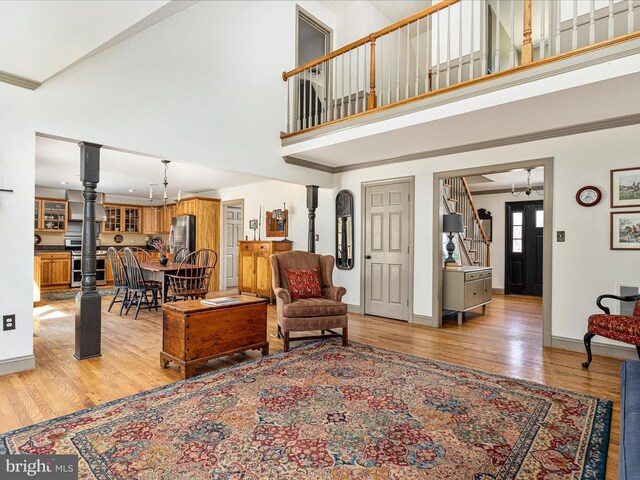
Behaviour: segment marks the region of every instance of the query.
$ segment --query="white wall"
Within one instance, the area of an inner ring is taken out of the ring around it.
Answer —
[[[491,259],[491,265],[493,269],[493,289],[504,289],[505,281],[505,224],[506,218],[505,205],[507,202],[522,201],[530,201],[541,200],[545,197],[533,192],[531,197],[527,197],[523,194],[516,198],[509,193],[493,194],[479,194],[471,192],[477,209],[483,208],[490,212],[493,218],[492,223],[493,240],[490,245]],[[546,234],[552,234],[552,232],[543,232]]]
[[[608,189],[610,169],[638,166],[637,139],[640,134],[640,126],[632,126],[522,144],[359,170],[337,175],[337,189],[347,188],[354,193],[356,213],[361,220],[361,182],[414,175],[416,188],[415,197],[415,217],[414,314],[432,316],[432,232],[433,208],[432,185],[434,172],[541,158],[554,157],[554,188],[553,236],[558,229],[566,231],[567,242],[553,244],[553,280],[552,335],[579,340],[585,334],[587,317],[595,311],[595,298],[602,293],[613,292],[618,282],[637,282],[640,254],[633,251],[609,251],[609,198]],[[360,253],[353,270],[336,272],[336,283],[347,287],[345,302],[358,305],[360,301]],[[575,201],[575,192],[584,185],[600,186],[604,194],[603,200],[598,206],[587,208],[579,206]],[[356,245],[361,246],[361,231],[357,229],[355,237]],[[612,343],[597,337],[597,341]]]
[[[262,206],[262,222],[260,232],[261,239],[265,239],[265,212],[283,207],[284,202],[289,213],[289,232],[288,239],[293,241],[293,250],[307,250],[308,244],[308,211],[306,207],[306,186],[280,181],[267,181],[254,184],[224,189],[206,193],[203,195],[219,198],[223,201],[240,199],[244,199],[244,233],[249,240],[253,240],[253,231],[249,229],[249,221],[258,218],[260,209]],[[316,232],[320,234],[320,238],[316,245],[316,253],[332,254],[335,248],[333,236],[335,229],[333,223],[335,213],[333,205],[333,188],[319,188],[318,201],[319,207],[316,211]],[[268,239],[281,240],[281,236]]]
[[[35,137],[31,114],[32,112],[32,93],[0,82],[0,188],[13,189],[13,193],[0,193],[0,249],[3,259],[3,265],[0,271],[0,315],[16,314],[16,329],[12,331],[0,331],[0,362],[6,359],[31,356],[33,352],[33,326],[32,303],[33,277],[33,219]]]

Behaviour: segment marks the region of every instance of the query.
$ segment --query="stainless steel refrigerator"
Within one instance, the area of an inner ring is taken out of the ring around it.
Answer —
[[[181,215],[173,218],[169,236],[170,253],[174,254],[183,247],[187,248],[190,253],[196,250],[196,217],[193,215]]]

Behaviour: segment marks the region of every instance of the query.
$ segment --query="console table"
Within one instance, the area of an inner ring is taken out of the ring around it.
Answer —
[[[239,299],[239,303],[216,305],[207,305],[198,300],[163,304],[163,343],[160,355],[160,366],[165,369],[171,361],[179,367],[183,379],[193,377],[196,366],[205,364],[211,359],[249,350],[261,350],[263,355],[269,354],[269,344],[267,340],[267,300],[260,298],[242,295],[232,296]]]
[[[485,313],[486,305],[492,301],[492,267],[463,266],[455,270],[449,270],[445,269],[443,273],[443,308],[449,310],[453,310],[458,312],[458,324],[462,324],[464,312],[482,306],[482,313]]]

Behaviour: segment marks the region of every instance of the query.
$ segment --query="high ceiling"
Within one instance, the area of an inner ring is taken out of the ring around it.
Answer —
[[[154,198],[162,196],[164,167],[159,158],[123,152],[103,147],[101,151],[101,170],[98,191],[110,194],[148,198],[150,184],[154,184]],[[36,186],[48,188],[65,189],[81,189],[82,185],[79,178],[80,158],[80,149],[76,143],[38,136],[36,140]],[[207,191],[264,181],[265,178],[176,161],[172,161],[168,168],[168,196],[175,199],[180,189],[183,195],[194,195]]]
[[[428,0],[408,1],[388,0],[382,1],[370,0],[369,3],[373,5],[377,10],[390,20],[391,23],[401,20],[417,12],[430,6],[432,2]],[[328,0],[321,2],[336,13],[339,13],[352,2],[341,0]]]
[[[76,62],[144,29],[193,4],[191,1],[171,2],[164,0],[133,1],[115,0],[72,1],[67,0],[0,1],[0,46],[0,71],[42,82]]]
[[[523,168],[511,171],[472,177],[467,177],[466,179],[469,185],[469,189],[473,192],[509,189],[513,186],[517,189],[527,187],[527,172]],[[531,182],[533,187],[542,187],[544,180],[544,168],[540,167],[531,170]]]

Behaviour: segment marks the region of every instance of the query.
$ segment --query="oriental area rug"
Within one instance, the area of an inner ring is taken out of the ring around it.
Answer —
[[[385,479],[604,479],[611,414],[611,401],[358,344],[345,348],[335,342],[306,344],[287,353],[278,353],[8,433],[0,437],[0,454],[78,454],[81,479],[253,479],[334,479],[338,480]]]

